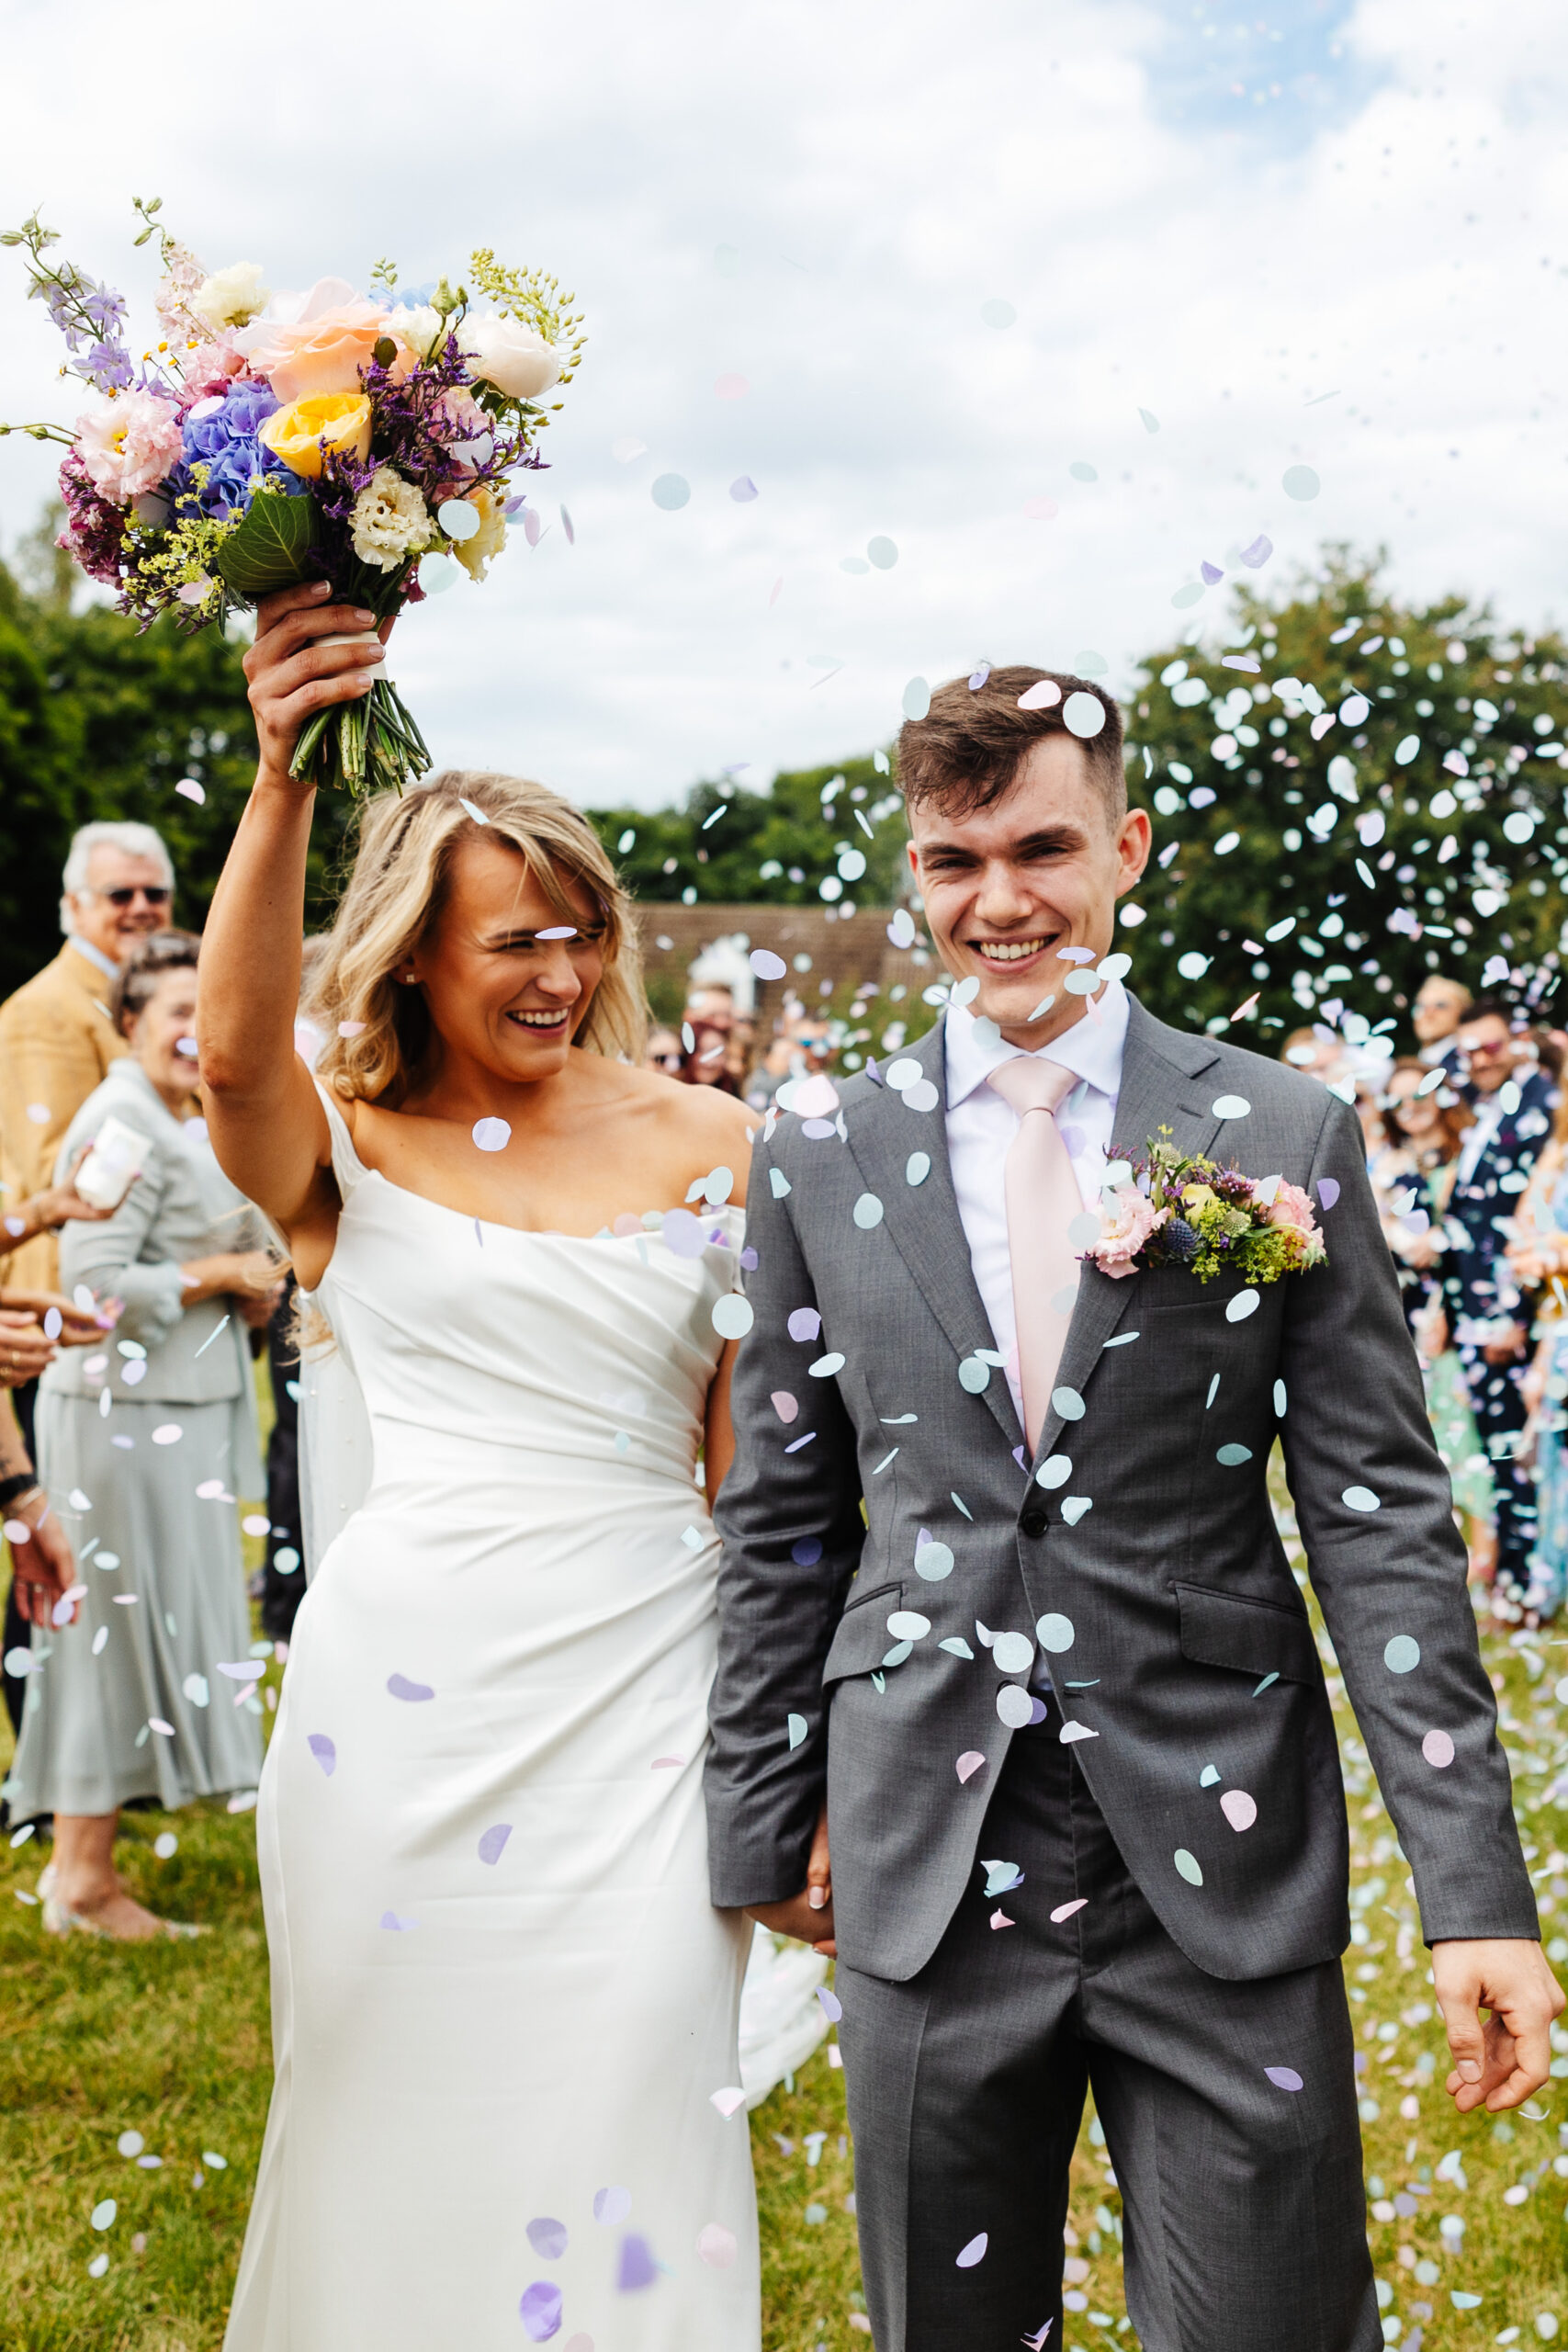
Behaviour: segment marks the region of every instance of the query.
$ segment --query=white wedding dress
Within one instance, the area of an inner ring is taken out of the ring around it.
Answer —
[[[738,2105],[737,2012],[750,1929],[709,1905],[701,1783],[719,1547],[694,1474],[706,1391],[721,1348],[711,1309],[737,1280],[740,1214],[727,1208],[659,1230],[584,1239],[482,1224],[399,1188],[364,1167],[329,1102],[343,1215],[320,1299],[367,1406],[375,1464],[369,1493],[329,1546],[300,1609],[258,1804],[258,1838],[271,1962],[276,2084],[225,2352],[479,2352],[554,2340],[563,2352],[752,2352],[760,2343],[757,2233],[746,2120]]]

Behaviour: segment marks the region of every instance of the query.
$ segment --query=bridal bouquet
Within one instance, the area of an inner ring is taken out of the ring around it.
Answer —
[[[1252,1283],[1266,1284],[1324,1261],[1326,1252],[1309,1194],[1278,1176],[1256,1181],[1204,1158],[1180,1155],[1172,1149],[1162,1128],[1160,1141],[1150,1141],[1147,1158],[1128,1163],[1129,1178],[1102,1195],[1099,1209],[1100,1232],[1084,1254],[1104,1272],[1118,1279],[1146,1268],[1184,1265],[1204,1282],[1230,1268]],[[1332,1205],[1325,1179],[1323,1206]]]
[[[145,625],[171,608],[190,627],[219,623],[268,594],[309,580],[329,579],[336,594],[385,618],[455,582],[459,567],[480,582],[524,503],[513,477],[544,463],[534,444],[549,415],[539,396],[570,380],[582,352],[581,322],[551,277],[505,269],[487,248],[470,255],[468,286],[399,289],[396,267],[378,263],[367,296],[333,277],[302,292],[268,292],[258,265],[240,262],[211,274],[155,220],[162,200],[134,201],[144,224],[136,243],[160,237],[163,265],[152,346],[132,356],[123,297],[49,252],[60,240],[34,216],[0,242],[27,251],[30,298],[44,300],[70,354],[65,368],[98,395],[72,427],[0,425],[66,445],[59,484],[69,519],[58,543]],[[319,715],[301,734],[291,773],[355,792],[403,783],[431,764],[417,726],[389,680],[378,675],[367,697]]]

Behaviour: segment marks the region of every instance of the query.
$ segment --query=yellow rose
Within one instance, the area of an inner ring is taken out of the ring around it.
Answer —
[[[1217,1197],[1212,1188],[1201,1183],[1193,1183],[1184,1188],[1181,1197],[1184,1207],[1198,1210],[1213,1204]]]
[[[485,580],[490,561],[502,551],[507,536],[503,507],[488,487],[480,483],[468,495],[468,502],[478,510],[480,527],[465,539],[456,540],[450,550],[477,583]]]
[[[365,395],[342,392],[300,399],[277,411],[262,424],[258,436],[268,448],[301,478],[320,479],[328,452],[353,457],[363,462],[368,454],[372,419],[371,403]]]

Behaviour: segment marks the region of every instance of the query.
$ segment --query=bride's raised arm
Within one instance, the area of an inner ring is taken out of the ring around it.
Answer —
[[[307,854],[315,791],[290,779],[288,767],[301,728],[316,711],[367,694],[382,650],[362,640],[375,622],[367,612],[330,603],[326,583],[310,583],[265,599],[257,607],[257,635],[244,662],[261,749],[257,775],[216,891],[203,939],[198,1013],[200,1063],[211,1140],[226,1173],[308,1256],[318,1227],[329,1257],[337,1210],[325,1114],[292,1039],[300,976]],[[348,631],[360,634],[360,642],[333,645],[314,640]]]

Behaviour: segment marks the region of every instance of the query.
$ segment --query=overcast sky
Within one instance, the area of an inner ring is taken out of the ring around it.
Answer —
[[[163,194],[168,221],[210,266],[255,258],[276,288],[396,257],[407,283],[460,270],[473,245],[557,271],[587,312],[592,341],[532,492],[548,529],[401,624],[395,669],[439,760],[532,773],[588,803],[656,805],[729,766],[748,784],[886,741],[908,681],[1012,658],[1062,666],[1092,650],[1120,687],[1142,651],[1224,616],[1223,584],[1189,613],[1171,595],[1267,532],[1278,581],[1330,538],[1389,548],[1394,584],[1417,595],[1456,589],[1527,625],[1562,616],[1565,211],[1563,17],[1551,0],[993,0],[982,10],[920,0],[613,0],[547,12],[489,1],[299,15],[242,0],[197,15],[166,0],[14,0],[0,7],[6,61],[0,209],[10,224],[39,201],[73,259],[126,289],[149,323],[152,248],[130,252],[130,195]],[[71,418],[56,344],[12,254],[0,254],[0,415]],[[49,492],[45,454],[15,437],[0,446],[0,537],[9,545]],[[692,493],[676,512],[654,503],[652,484],[673,473]],[[1319,476],[1311,501],[1283,492],[1290,468]],[[873,537],[895,543],[891,569],[865,563]]]

